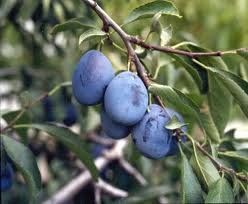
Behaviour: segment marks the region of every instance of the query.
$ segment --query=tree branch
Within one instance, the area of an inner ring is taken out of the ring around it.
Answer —
[[[119,35],[123,41],[128,52],[128,57],[132,63],[134,63],[135,66],[138,74],[147,88],[150,86],[150,81],[148,77],[144,67],[143,66],[134,50],[130,41],[130,37],[114,20],[93,0],[81,0],[84,2],[92,8],[97,14],[101,19],[103,22],[105,27],[107,25],[115,30]],[[155,96],[156,99],[159,104],[163,107],[164,107],[163,103],[159,96]]]
[[[42,203],[45,204],[55,204],[53,203],[60,204],[67,203],[67,201],[71,200],[87,183],[91,181],[91,176],[88,170],[86,170],[70,181],[67,185],[62,188],[49,199],[46,201]],[[123,140],[118,140],[112,149],[108,151],[109,153],[114,154],[119,154],[119,152],[123,152],[123,150],[126,146],[127,144],[127,140],[125,139],[121,139]],[[110,159],[103,156],[98,158],[94,162],[99,171],[101,170],[105,167],[112,161],[116,158],[114,158]]]

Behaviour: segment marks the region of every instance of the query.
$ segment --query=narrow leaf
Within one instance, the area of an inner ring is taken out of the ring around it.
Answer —
[[[32,153],[27,147],[15,140],[7,136],[3,136],[2,138],[3,144],[7,154],[14,163],[19,171],[21,172],[24,178],[28,185],[30,195],[31,203],[35,203],[39,192],[41,188],[41,178],[40,174],[35,158]]]
[[[209,191],[205,200],[206,203],[233,203],[235,202],[234,197],[234,195],[231,187],[228,181],[224,178],[220,178],[218,181],[211,185]]]
[[[163,15],[172,15],[181,18],[177,9],[172,2],[163,0],[158,0],[140,6],[131,11],[127,18],[124,22],[124,24],[127,24],[137,20],[140,19],[153,17],[155,14],[160,12]]]
[[[66,146],[79,157],[79,158],[87,167],[91,173],[92,177],[96,180],[98,176],[98,171],[89,153],[85,151],[85,144],[79,137],[79,136],[74,133],[67,128],[50,124],[49,125],[37,124],[26,124],[24,125],[20,125],[15,127],[18,128],[33,128],[46,132],[61,142]]]
[[[217,153],[221,156],[235,159],[236,160],[245,161],[243,162],[248,162],[248,150],[246,149],[247,150],[243,149],[245,150],[232,151],[220,152]]]
[[[55,25],[52,29],[50,33],[53,35],[58,33],[70,30],[81,29],[90,28],[94,28],[96,27],[94,22],[88,19],[82,18],[74,18],[76,19],[72,19],[60,24]]]
[[[194,173],[190,164],[187,158],[181,149],[180,149],[182,161],[181,159],[181,171],[182,189],[182,203],[202,203],[203,201],[201,186],[197,178]]]
[[[205,190],[207,189],[220,178],[220,176],[217,169],[216,168],[208,157],[204,155],[196,149],[195,145],[194,147],[194,155],[192,156],[190,161],[195,172],[196,172],[197,176],[201,181],[202,182],[205,189]]]
[[[80,35],[79,40],[79,46],[82,47],[83,42],[86,40],[90,40],[90,39],[98,37],[104,36],[108,35],[106,33],[98,29],[92,28],[94,29],[90,29],[86,31],[82,34]]]

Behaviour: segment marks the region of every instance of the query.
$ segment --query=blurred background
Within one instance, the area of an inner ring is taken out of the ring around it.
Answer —
[[[82,17],[92,23],[101,26],[101,22],[96,15],[79,0],[68,1],[64,0],[0,0],[0,110],[17,110],[28,102],[34,100],[43,93],[49,91],[57,85],[70,80],[77,61],[84,52],[90,49],[96,49],[100,41],[89,41],[79,48],[78,39],[85,29],[60,32],[52,35],[51,31],[54,26],[70,19]],[[198,0],[173,0],[183,18],[165,17],[161,19],[163,25],[172,27],[172,38],[167,45],[174,45],[183,41],[191,41],[212,50],[230,50],[248,46],[247,10],[248,6],[248,0],[238,0],[234,1],[226,0],[219,1],[213,0],[204,1]],[[113,141],[107,138],[101,130],[99,115],[99,107],[84,107],[78,104],[72,96],[70,86],[65,86],[53,96],[44,100],[29,111],[25,120],[35,122],[55,122],[63,124],[78,132],[87,142],[89,150],[94,158],[101,156],[102,152],[113,146]],[[36,156],[42,176],[43,190],[40,196],[40,200],[46,200],[68,182],[81,172],[82,168],[78,165],[74,156],[61,144],[46,135],[33,131],[18,132]],[[156,189],[151,194],[165,195],[159,199],[148,196],[146,203],[175,203],[180,201],[179,193],[180,173],[179,158],[175,156],[158,161],[153,161],[141,156],[129,141],[124,151],[124,158],[141,173],[150,185],[163,186],[163,191]],[[183,68],[176,63],[170,63],[170,57],[156,53],[143,60],[150,71],[161,62],[167,63],[167,69],[160,70],[158,79],[160,83],[167,84],[189,93],[193,96],[199,92],[193,81]],[[120,189],[130,192],[137,192],[142,185],[117,161],[113,160],[101,172],[101,178]],[[98,2],[115,21],[120,25],[132,9],[143,3],[150,2],[145,0],[117,0],[103,0]],[[28,203],[28,194],[22,178],[17,172],[12,189],[1,194],[2,203]],[[116,71],[126,69],[127,65],[127,58],[110,44],[112,43],[106,40],[101,50],[111,61]],[[247,137],[248,131],[248,122],[238,107],[234,106],[227,129],[239,128],[235,134],[241,137]],[[230,70],[239,75],[246,80],[248,64],[238,56],[229,56],[224,59]],[[128,33],[145,38],[150,29],[147,22],[151,23],[151,19],[138,21],[123,27]],[[74,197],[71,203],[95,203],[95,198],[94,184],[89,183]],[[101,199],[104,204],[117,199],[113,196],[106,193],[101,193]],[[190,130],[192,134],[197,134],[198,129],[190,122]],[[112,38],[118,45],[123,46],[118,36],[114,34]],[[157,43],[156,32],[149,37],[150,42]],[[99,138],[104,138],[104,142],[97,142]],[[197,100],[204,100],[204,95]]]

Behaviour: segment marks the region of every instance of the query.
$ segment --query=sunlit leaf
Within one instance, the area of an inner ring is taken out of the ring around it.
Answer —
[[[76,29],[94,28],[96,27],[95,23],[92,21],[88,19],[84,18],[75,18],[60,24],[55,25],[52,29],[50,33],[53,35],[58,33],[60,32],[69,31],[67,30],[72,31]]]
[[[126,24],[130,23],[139,19],[148,18],[149,18],[160,12],[163,15],[172,15],[177,17],[181,17],[177,9],[172,2],[167,1],[163,0],[158,0],[140,6],[131,11],[127,18],[124,22],[124,24]]]
[[[89,40],[93,38],[102,37],[100,36],[104,36],[108,35],[104,32],[98,29],[90,29],[86,31],[80,35],[79,40],[79,47],[82,47],[82,45],[84,41]]]

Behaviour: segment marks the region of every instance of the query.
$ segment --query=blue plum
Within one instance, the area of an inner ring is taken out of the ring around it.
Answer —
[[[63,123],[67,126],[71,126],[75,124],[77,120],[77,112],[76,108],[72,103],[68,103],[65,108],[66,110],[65,116],[63,120]]]
[[[1,166],[1,191],[5,191],[9,189],[10,189],[13,183],[13,169],[10,163],[8,162],[3,162],[5,166]],[[3,165],[2,163],[1,165]]]
[[[173,132],[165,128],[165,125],[169,122],[170,118],[163,108],[155,104],[153,104],[149,106],[149,111],[147,111],[142,120],[132,128],[132,137],[135,145],[140,152],[145,156],[149,158],[156,159],[158,159],[165,156],[170,152],[171,146],[172,135],[171,132]]]
[[[126,71],[119,74],[111,81],[106,90],[104,98],[104,105],[106,113],[116,122],[128,126],[130,126],[135,124],[141,120],[145,113],[148,105],[148,94],[145,86],[139,77],[135,74],[128,71]]]
[[[44,116],[43,114],[43,120],[46,121],[51,122],[55,120],[55,118],[53,108],[53,103],[50,97],[47,97],[42,100],[43,112]]]
[[[114,71],[112,67],[111,62],[100,52],[95,50],[91,50],[84,54],[81,58],[74,72],[72,80],[72,87],[73,93],[78,102],[84,105],[95,105],[100,103],[103,99],[105,90],[110,81],[114,78]]]
[[[107,111],[102,110],[101,115],[101,122],[103,130],[106,134],[108,136],[114,139],[119,139],[124,138],[128,136],[130,132],[130,127],[122,125],[116,122],[111,119],[106,112]]]

